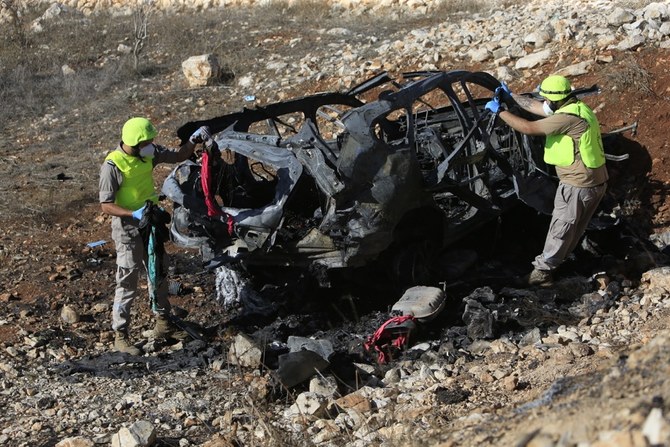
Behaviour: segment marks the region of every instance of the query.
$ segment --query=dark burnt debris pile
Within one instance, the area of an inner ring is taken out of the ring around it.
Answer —
[[[493,351],[502,357],[503,365],[482,374],[482,380],[501,381],[507,397],[533,387],[531,377],[518,372],[518,368],[534,369],[542,360],[533,355],[516,365],[515,373],[504,372],[511,352],[558,352],[566,348],[574,359],[602,352],[606,331],[591,329],[622,310],[650,300],[649,284],[640,284],[640,275],[668,262],[666,256],[650,242],[633,236],[625,218],[615,224],[592,229],[552,286],[543,288],[520,286],[515,279],[541,244],[546,217],[531,211],[507,216],[482,227],[447,250],[442,264],[451,277],[437,285],[407,289],[399,300],[398,294],[380,286],[376,277],[341,283],[326,289],[300,275],[284,277],[289,283],[266,282],[261,275],[247,275],[242,283],[255,292],[240,296],[240,301],[218,316],[220,325],[207,327],[190,324],[201,340],[191,338],[176,345],[161,345],[147,339],[139,343],[147,354],[139,357],[103,351],[47,365],[47,376],[55,375],[73,383],[85,382],[90,376],[128,383],[153,381],[168,374],[182,374],[183,389],[191,389],[200,380],[211,389],[222,387],[222,395],[230,396],[235,370],[244,378],[253,370],[254,382],[236,385],[266,405],[279,405],[287,418],[300,417],[331,419],[351,413],[351,405],[367,405],[360,393],[365,390],[385,390],[417,375],[430,382],[423,374],[443,376],[433,394],[436,404],[448,408],[466,404],[480,393],[463,378],[466,370]],[[525,414],[588,386],[567,375],[536,398],[516,407],[516,414]],[[208,391],[208,407],[192,411],[211,422],[216,392]],[[31,337],[53,345],[55,339],[76,339],[75,332]],[[121,399],[120,408],[142,408],[140,404]],[[207,430],[191,432],[190,439],[206,439]],[[185,283],[179,293],[189,296],[193,284]],[[589,376],[594,387],[605,379],[600,375]],[[519,232],[525,222],[538,231]],[[161,399],[152,403],[160,408],[170,400]],[[409,309],[417,318],[401,319]],[[384,399],[379,396],[371,400],[383,406]],[[232,414],[234,418],[250,417],[246,413]],[[656,282],[667,274],[658,271]],[[213,314],[203,317],[211,325]],[[152,393],[144,393],[150,406]],[[420,385],[408,385],[415,393]],[[212,370],[215,383],[209,383]],[[331,405],[324,396],[331,396]]]

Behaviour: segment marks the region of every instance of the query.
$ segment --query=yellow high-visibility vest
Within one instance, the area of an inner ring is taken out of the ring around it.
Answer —
[[[600,131],[600,127],[596,117],[592,110],[581,101],[577,101],[560,108],[556,113],[562,113],[574,115],[586,120],[588,128],[581,136],[579,142],[579,150],[583,163],[590,168],[597,168],[605,164],[605,154]],[[572,138],[567,135],[549,135],[546,139],[544,154],[544,161],[549,164],[557,166],[570,166],[574,161],[574,146]]]
[[[136,210],[142,207],[148,199],[158,203],[158,197],[154,189],[152,173],[153,167],[153,156],[138,157],[129,155],[124,152],[119,150],[115,150],[108,155],[105,160],[111,160],[121,172],[123,176],[123,180],[115,196],[115,204],[129,210]]]

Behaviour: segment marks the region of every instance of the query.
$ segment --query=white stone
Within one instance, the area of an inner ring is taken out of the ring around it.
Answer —
[[[667,439],[669,433],[668,429],[669,429],[668,425],[663,416],[661,408],[653,408],[650,412],[645,421],[642,428],[642,432],[649,442],[650,445],[663,445]]]
[[[57,443],[55,447],[94,447],[94,442],[87,438],[82,437],[74,437],[66,438]]]
[[[154,444],[156,438],[156,434],[154,428],[150,422],[144,421],[139,421],[134,423],[128,428],[124,427],[117,433],[112,436],[112,447],[148,447]]]
[[[63,14],[71,11],[71,9],[64,5],[59,3],[52,3],[48,9],[44,13],[41,17],[41,19],[46,20],[50,20],[55,18]]]
[[[349,29],[343,28],[333,28],[326,31],[326,34],[337,36],[347,36],[352,34],[352,33]]]
[[[288,63],[281,61],[274,61],[272,62],[268,62],[266,65],[266,69],[269,70],[273,70],[277,71],[282,70],[288,67]]]
[[[483,62],[491,58],[491,53],[487,49],[483,48],[476,48],[469,50],[467,54],[469,58],[475,62]]]
[[[516,70],[506,65],[501,65],[496,71],[496,76],[499,80],[508,82],[520,77],[520,73]]]
[[[665,266],[650,270],[646,272],[642,275],[641,282],[648,286],[652,290],[656,289],[665,293],[670,293],[670,267]],[[642,298],[646,298],[646,296]]]
[[[339,428],[334,421],[321,419],[314,423],[314,428],[320,431],[311,439],[316,444],[321,444],[334,439],[338,436],[341,432]]]
[[[218,60],[214,54],[206,54],[205,55],[193,56],[182,62],[182,71],[190,87],[201,87],[213,84],[220,79],[220,66]]]
[[[246,75],[238,79],[237,84],[239,87],[246,88],[252,87],[254,84],[254,80],[252,76],[248,75]]]
[[[318,417],[322,416],[324,414],[327,404],[327,400],[324,396],[310,392],[304,392],[299,394],[294,404],[299,414],[306,415],[312,415]]]
[[[401,378],[401,370],[398,368],[391,368],[385,373],[384,378],[384,383],[389,384],[394,384],[399,382]]]
[[[588,73],[593,64],[593,61],[584,61],[569,66],[561,69],[557,71],[557,74],[568,77],[582,75]]]
[[[622,51],[633,50],[641,46],[645,43],[645,38],[640,35],[630,37],[623,40],[615,47]]]
[[[547,31],[542,30],[538,31],[535,31],[525,36],[524,41],[526,43],[531,43],[538,47],[543,47],[546,43],[551,42],[553,36]]]
[[[518,60],[515,65],[515,69],[519,69],[534,68],[547,62],[552,55],[553,55],[553,51],[549,49],[533,53]]]
[[[669,14],[668,8],[668,4],[657,2],[648,4],[643,11],[643,17],[647,20],[660,20],[667,19]]]
[[[339,397],[337,381],[334,377],[330,376],[325,377],[320,375],[317,375],[310,380],[309,391],[315,394],[323,396],[329,398],[334,398]]]
[[[74,307],[70,305],[64,305],[61,311],[60,317],[62,321],[68,324],[72,324],[76,323],[80,320],[80,316]],[[66,65],[62,68],[64,75],[68,76],[74,74],[74,70],[73,70]],[[66,72],[66,67],[72,72]]]
[[[607,16],[607,24],[618,27],[624,24],[633,22],[635,19],[634,15],[628,11],[620,7],[615,7],[613,11]]]
[[[228,361],[232,364],[241,366],[254,368],[260,366],[262,357],[262,353],[261,349],[257,347],[255,343],[251,338],[244,334],[238,334],[230,348],[228,355]]]

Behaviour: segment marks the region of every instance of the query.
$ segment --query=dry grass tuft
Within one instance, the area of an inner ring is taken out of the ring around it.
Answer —
[[[276,23],[280,24],[288,19],[300,23],[306,23],[317,24],[331,16],[331,9],[329,4],[322,0],[277,0],[265,6],[260,6],[260,11],[270,23]]]
[[[490,0],[439,0],[434,10],[443,15],[449,15],[461,13],[467,13],[472,14],[484,12],[494,8],[499,9],[507,8],[512,6],[516,6],[526,3],[522,0],[502,0],[494,2]]]
[[[111,21],[105,16],[95,16],[88,20],[68,20],[47,25],[42,33],[31,32],[19,40],[16,33],[8,32],[5,28],[14,26],[6,24],[0,32],[0,100],[4,104],[0,111],[0,122],[5,123],[19,119],[26,120],[37,118],[47,113],[63,114],[106,93],[110,86],[122,83],[135,76],[127,66],[126,57],[112,52],[124,39],[125,31],[123,26],[110,26]],[[73,70],[70,74],[63,71],[65,64]]]
[[[440,0],[436,8],[439,12],[447,15],[459,13],[478,13],[490,8],[491,6],[490,2],[486,0]]]
[[[637,92],[643,95],[654,96],[658,96],[653,89],[653,78],[649,72],[632,59],[627,59],[616,67],[608,70],[605,73],[607,84],[612,90],[619,91]]]

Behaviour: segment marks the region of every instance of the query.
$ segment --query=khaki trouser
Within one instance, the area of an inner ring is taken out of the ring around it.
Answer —
[[[574,249],[581,238],[589,222],[606,191],[606,184],[593,187],[583,188],[568,185],[560,182],[555,197],[552,218],[544,245],[543,253],[537,256],[533,263],[534,267],[539,270],[555,270]]]
[[[117,255],[116,261],[117,265],[115,296],[112,313],[112,328],[116,331],[126,331],[130,323],[130,314],[132,303],[139,293],[138,288],[138,282],[141,270],[146,271],[146,264],[147,260],[144,245],[137,226],[126,219],[122,219],[118,217],[112,217],[112,237],[115,243]],[[168,300],[168,279],[164,279],[156,288],[156,299],[152,306],[152,310],[155,314],[170,315],[170,304]],[[165,265],[167,265],[167,259],[164,259]]]

